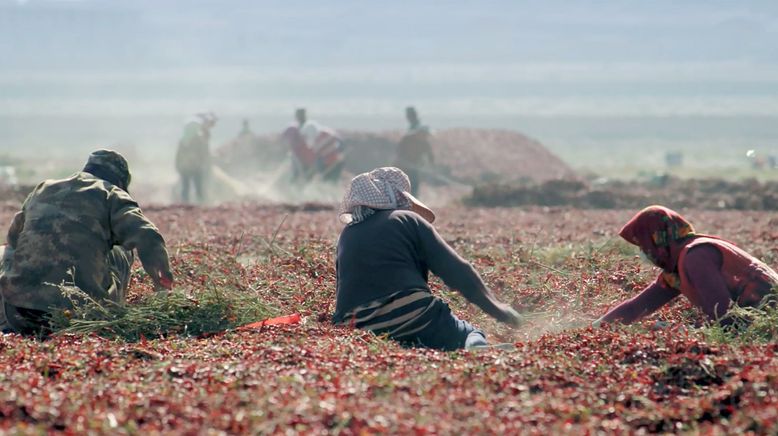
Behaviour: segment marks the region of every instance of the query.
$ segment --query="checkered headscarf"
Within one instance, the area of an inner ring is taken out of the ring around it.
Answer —
[[[410,181],[407,175],[400,169],[393,167],[385,167],[375,169],[369,172],[360,174],[353,178],[346,191],[340,210],[340,220],[350,225],[357,224],[373,214],[377,210],[399,209],[410,210],[411,202],[405,194],[411,189]]]

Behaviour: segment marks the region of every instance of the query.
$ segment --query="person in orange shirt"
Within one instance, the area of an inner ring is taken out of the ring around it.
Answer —
[[[734,244],[718,237],[696,233],[694,228],[686,219],[676,212],[663,206],[650,206],[639,212],[620,231],[620,236],[628,242],[639,247],[652,263],[662,269],[658,277],[639,294],[612,309],[594,323],[595,327],[604,322],[617,322],[629,324],[656,311],[679,295],[683,295],[695,306],[701,309],[711,321],[729,324],[733,320],[726,314],[732,306],[756,307],[774,300],[774,291],[778,286],[778,273],[762,262]]]

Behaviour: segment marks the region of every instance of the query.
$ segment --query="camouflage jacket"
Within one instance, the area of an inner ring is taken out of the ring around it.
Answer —
[[[143,215],[138,205],[127,192],[106,181],[84,172],[79,172],[66,179],[44,181],[27,197],[20,212],[16,214],[8,232],[7,243],[14,252],[0,280],[0,290],[8,303],[20,307],[41,310],[68,307],[69,303],[62,295],[59,284],[73,284],[98,300],[109,299],[111,288],[116,286],[107,264],[108,252],[117,244],[128,250],[137,249],[141,259],[168,258],[164,241],[156,227]]]

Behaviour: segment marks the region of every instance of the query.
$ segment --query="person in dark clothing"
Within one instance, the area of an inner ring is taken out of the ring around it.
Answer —
[[[400,168],[408,175],[411,185],[411,194],[417,197],[420,184],[420,173],[434,163],[434,156],[431,145],[431,134],[428,126],[422,125],[415,107],[410,106],[406,108],[406,118],[409,124],[408,130],[402,138],[397,148],[397,156],[395,161],[395,165]]]
[[[253,133],[250,127],[250,124],[248,119],[243,119],[241,129],[238,135],[239,138],[243,137],[252,136],[253,136]]]
[[[185,125],[184,131],[177,148],[175,160],[176,168],[180,175],[182,185],[181,198],[184,203],[190,203],[190,186],[194,186],[198,203],[204,203],[206,198],[205,191],[205,180],[208,176],[211,163],[211,159],[208,142],[208,137],[202,123],[195,121],[191,121]]]
[[[336,310],[332,320],[336,324],[360,328],[383,334],[404,344],[447,350],[486,345],[485,335],[470,324],[456,317],[445,302],[431,294],[427,281],[430,271],[437,275],[450,287],[458,291],[471,302],[499,321],[515,326],[521,323],[521,316],[508,305],[498,301],[472,266],[462,258],[444,241],[431,224],[435,218],[434,213],[409,193],[410,183],[407,175],[398,168],[388,167],[357,175],[348,187],[341,210],[341,220],[348,224],[340,235],[336,253],[337,283]]]
[[[295,110],[295,119],[297,123],[297,128],[301,128],[306,124],[307,120],[307,112],[305,108],[299,108]]]
[[[175,158],[176,168],[180,175],[182,185],[181,198],[184,203],[190,203],[190,186],[194,187],[197,203],[204,204],[208,198],[206,193],[211,173],[212,159],[209,147],[211,130],[219,119],[211,112],[197,114],[196,118],[188,122],[185,126],[183,134],[179,142]]]

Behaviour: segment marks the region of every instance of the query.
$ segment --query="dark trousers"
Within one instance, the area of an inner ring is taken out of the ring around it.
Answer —
[[[120,246],[114,246],[107,256],[107,262],[113,283],[108,292],[108,298],[119,304],[123,304],[126,300],[131,274],[131,268],[134,261],[134,256],[133,251],[127,250]]]
[[[485,337],[483,333],[468,322],[460,319],[452,313],[448,305],[440,299],[436,298],[435,305],[428,315],[423,318],[426,320],[430,319],[432,320],[428,326],[422,330],[416,333],[410,338],[406,337],[401,341],[404,345],[417,346],[449,351],[464,348],[470,334],[476,332]]]
[[[190,202],[190,185],[194,185],[194,187],[198,203],[203,203],[205,199],[204,186],[204,180],[205,176],[204,171],[199,171],[195,172],[181,173],[182,189],[182,200],[185,204]]]
[[[322,168],[321,172],[323,180],[329,182],[338,182],[339,180],[345,165],[345,161],[341,161],[329,168]]]
[[[4,311],[7,326],[10,330],[25,335],[44,336],[52,332],[48,320],[49,313],[46,311],[21,307],[10,304],[3,299],[3,303],[0,309]],[[108,290],[108,299],[121,305],[125,302],[131,274],[131,267],[134,260],[133,252],[118,246],[114,246],[107,256],[107,263],[112,282]],[[11,259],[4,259],[4,266],[8,265]]]

